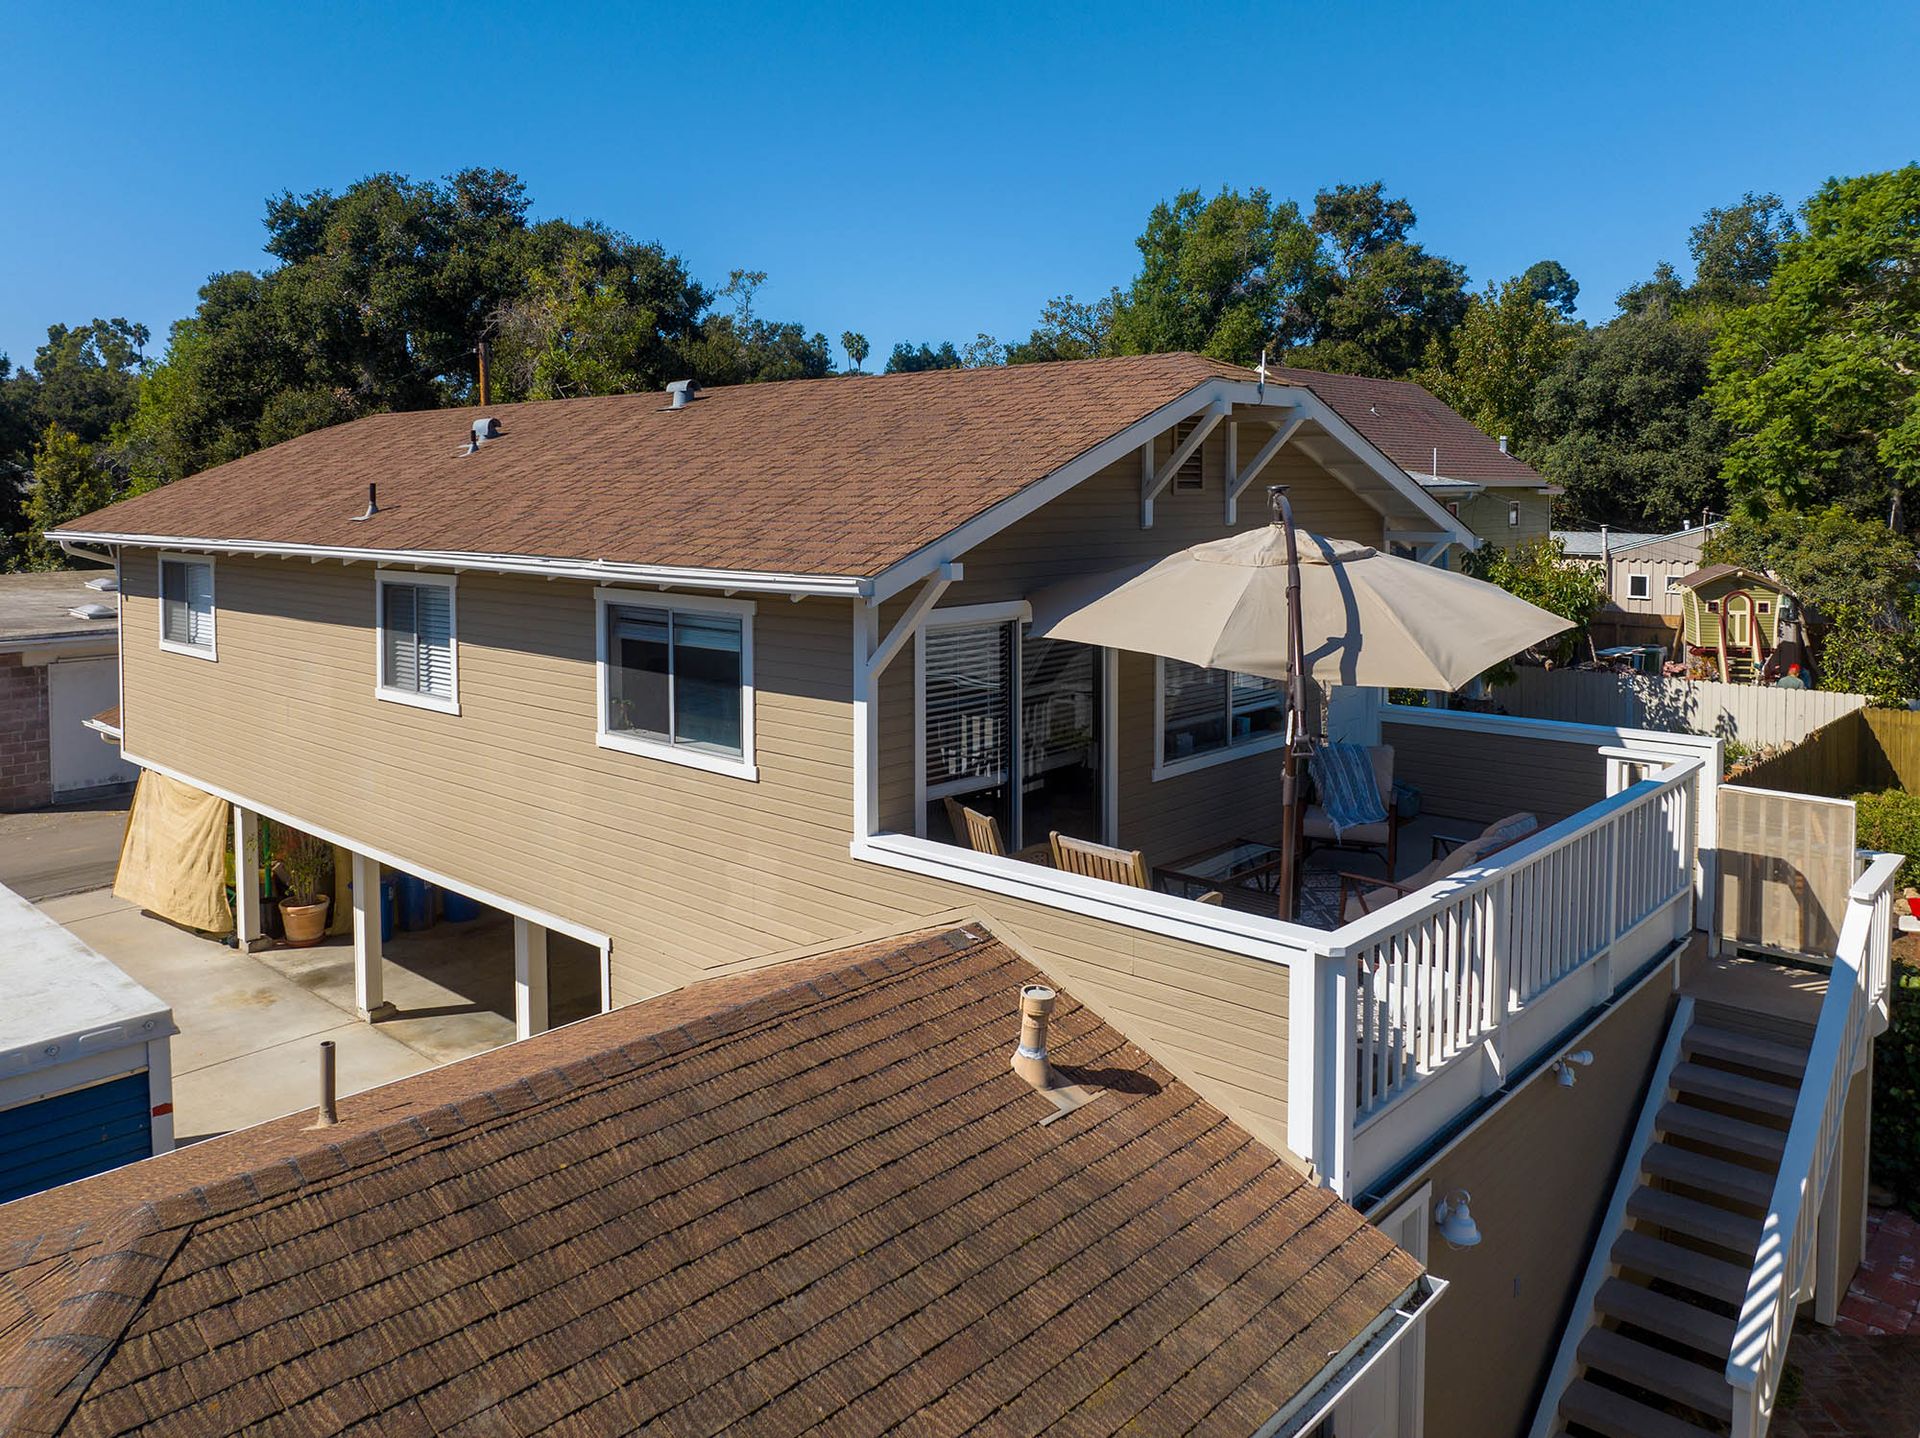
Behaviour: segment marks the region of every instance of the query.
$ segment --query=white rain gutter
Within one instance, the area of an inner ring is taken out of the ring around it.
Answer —
[[[801,596],[864,597],[872,592],[873,580],[855,576],[810,575],[546,558],[533,556],[422,550],[398,550],[297,544],[284,542],[61,530],[47,533],[66,551],[112,564],[112,557],[90,555],[76,546],[86,543],[252,556],[397,565],[588,580],[600,583],[629,583]]]
[[[1336,1353],[1318,1381],[1255,1432],[1255,1438],[1290,1438],[1312,1432],[1367,1376],[1386,1355],[1411,1334],[1450,1285],[1447,1281],[1425,1273],[1399,1302],[1345,1348]]]

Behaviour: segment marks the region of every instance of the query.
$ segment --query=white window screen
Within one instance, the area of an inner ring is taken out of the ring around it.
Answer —
[[[212,565],[202,562],[167,559],[161,562],[163,636],[169,643],[196,648],[211,648],[213,641],[213,592]]]
[[[929,800],[999,788],[1007,782],[1011,751],[1010,715],[1012,627],[1006,623],[932,628],[924,632],[926,790]]]
[[[1196,667],[1174,659],[1162,660],[1163,707],[1162,762],[1171,762],[1248,743],[1267,735],[1285,731],[1284,685],[1271,678]]]
[[[448,586],[387,583],[382,585],[384,610],[383,685],[396,690],[450,700],[454,698],[452,611],[452,592]]]

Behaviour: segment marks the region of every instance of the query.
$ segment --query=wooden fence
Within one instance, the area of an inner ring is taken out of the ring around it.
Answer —
[[[1737,741],[1751,748],[1797,744],[1816,729],[1869,704],[1863,695],[1574,670],[1550,670],[1527,667],[1517,669],[1514,682],[1491,691],[1493,701],[1513,715],[1549,720],[1711,735]]]
[[[1859,792],[1896,788],[1920,794],[1920,711],[1862,708],[1813,730],[1802,742],[1732,777],[1728,782],[1740,786],[1831,797],[1845,797]]]

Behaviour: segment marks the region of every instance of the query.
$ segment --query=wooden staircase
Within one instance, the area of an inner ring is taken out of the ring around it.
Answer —
[[[1728,1433],[1736,1398],[1726,1373],[1735,1333],[1809,1052],[1811,1034],[1791,1025],[1757,1026],[1749,1014],[1681,998],[1594,1255],[1532,1430],[1533,1438],[1697,1438]]]

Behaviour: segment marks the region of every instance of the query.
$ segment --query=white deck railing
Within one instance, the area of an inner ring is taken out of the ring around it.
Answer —
[[[1830,1323],[1838,1296],[1837,1249],[1839,1184],[1830,1182],[1841,1142],[1844,1112],[1850,1084],[1866,1064],[1868,1042],[1885,1024],[1890,961],[1893,884],[1905,856],[1874,853],[1853,886],[1780,1167],[1725,1374],[1734,1391],[1734,1438],[1756,1438],[1767,1430],[1796,1311],[1806,1292],[1810,1264],[1820,1259],[1815,1312]]]
[[[1294,1038],[1309,1043],[1321,1069],[1314,1083],[1291,1094],[1296,1143],[1309,1143],[1324,1174],[1344,1195],[1357,1195],[1573,1023],[1641,964],[1692,929],[1696,795],[1703,762],[1684,760],[1427,891],[1411,895],[1331,934],[1313,964],[1296,969]]]

